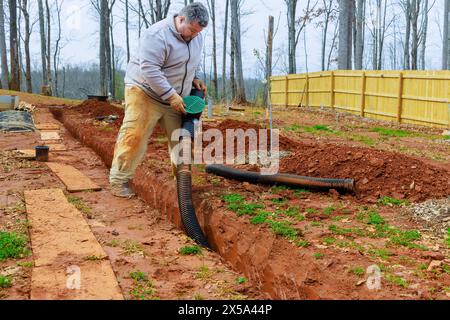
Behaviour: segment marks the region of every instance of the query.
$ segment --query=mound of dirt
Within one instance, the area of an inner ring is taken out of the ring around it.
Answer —
[[[322,146],[314,145],[304,145],[293,154],[281,161],[281,172],[316,177],[341,178],[351,178],[355,180],[359,196],[369,202],[376,202],[380,197],[387,196],[397,199],[407,199],[413,202],[421,201],[432,198],[442,198],[450,195],[450,176],[448,171],[428,164],[422,161],[401,154],[366,148],[339,146],[327,144]]]

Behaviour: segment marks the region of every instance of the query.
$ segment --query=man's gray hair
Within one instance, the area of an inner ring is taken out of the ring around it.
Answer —
[[[208,26],[209,20],[209,14],[207,9],[202,3],[198,2],[194,2],[183,8],[179,14],[181,16],[185,17],[187,23],[197,22],[200,26],[204,28]]]

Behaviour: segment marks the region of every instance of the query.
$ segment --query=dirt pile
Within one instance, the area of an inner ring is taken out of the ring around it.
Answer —
[[[442,198],[450,195],[450,186],[449,171],[435,167],[419,160],[400,154],[371,149],[331,145],[304,145],[292,155],[281,161],[281,172],[316,177],[343,178],[351,178],[355,180],[358,191],[358,196],[370,203],[377,201],[380,197],[387,196],[397,199],[407,199],[413,202],[421,201],[432,198]]]

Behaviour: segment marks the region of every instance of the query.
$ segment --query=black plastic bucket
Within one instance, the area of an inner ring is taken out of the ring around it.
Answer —
[[[36,160],[42,162],[47,162],[49,158],[49,147],[47,146],[36,146],[35,148]]]

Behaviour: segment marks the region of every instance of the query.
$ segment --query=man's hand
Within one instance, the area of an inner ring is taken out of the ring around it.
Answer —
[[[205,98],[207,95],[207,86],[199,79],[194,79],[193,84],[196,89],[204,92]]]
[[[177,112],[179,112],[183,114],[187,114],[186,113],[184,102],[180,95],[179,96],[176,92],[175,94],[171,96],[168,100],[172,108]]]

